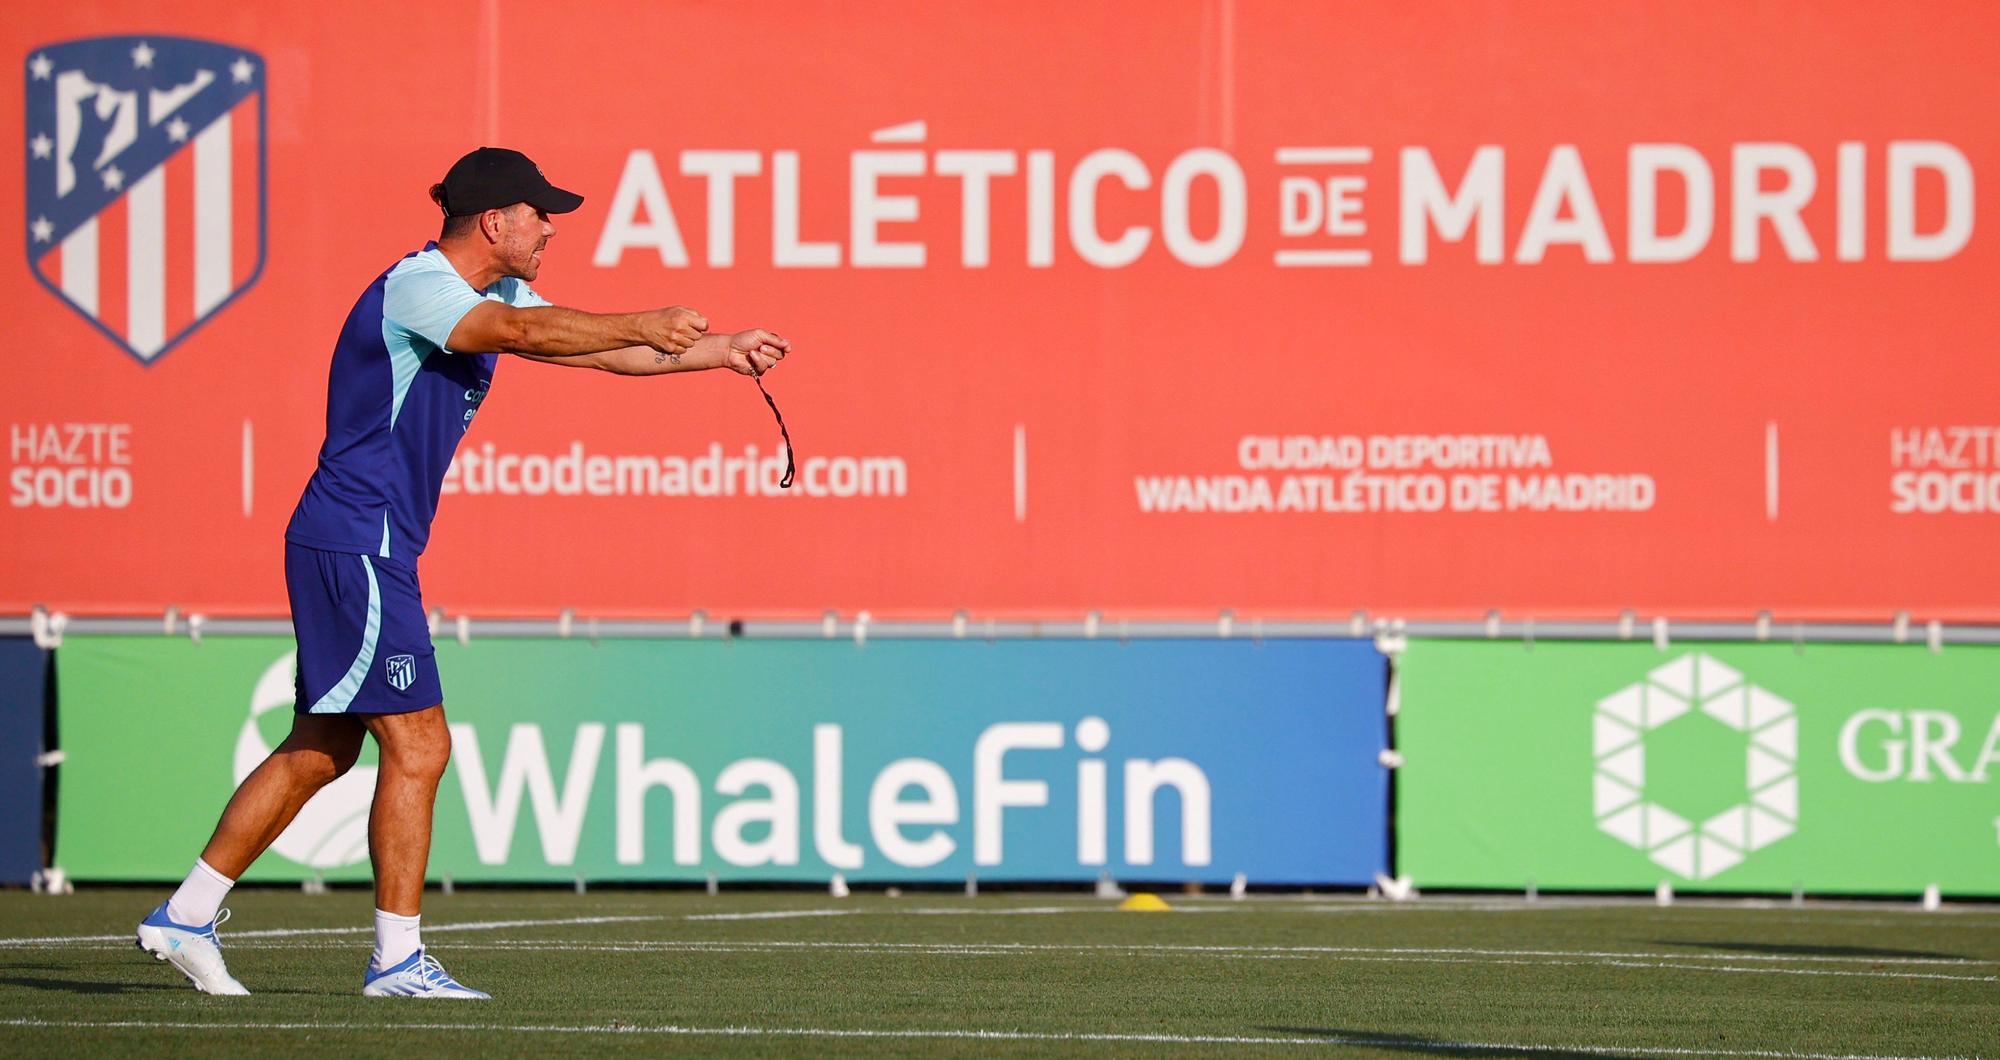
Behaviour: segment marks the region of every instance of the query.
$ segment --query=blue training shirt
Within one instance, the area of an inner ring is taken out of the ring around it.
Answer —
[[[503,278],[482,292],[470,287],[431,241],[384,272],[363,292],[347,318],[335,346],[329,373],[326,434],[316,465],[286,531],[286,541],[324,550],[368,555],[412,569],[426,545],[443,478],[458,444],[488,392],[499,354],[457,353],[444,348],[451,332],[466,313],[486,299],[523,307],[550,305],[519,278]]]

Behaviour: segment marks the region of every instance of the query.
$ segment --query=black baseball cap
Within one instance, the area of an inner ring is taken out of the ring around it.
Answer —
[[[504,148],[480,147],[459,159],[448,171],[442,183],[432,189],[432,197],[448,216],[466,216],[523,202],[551,214],[567,213],[578,209],[584,200],[581,195],[553,186],[533,161],[520,152]]]

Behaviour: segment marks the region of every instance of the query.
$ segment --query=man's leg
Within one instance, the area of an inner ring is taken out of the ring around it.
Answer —
[[[369,826],[369,840],[375,875],[377,909],[402,917],[418,917],[427,867],[436,791],[450,754],[451,740],[442,704],[406,714],[364,715],[361,720],[378,743],[381,757]]]
[[[376,882],[376,946],[363,987],[363,995],[486,999],[488,995],[461,985],[422,949],[419,929],[421,900],[428,860],[437,787],[449,759],[451,740],[441,704],[412,713],[367,715],[364,723],[377,740],[381,758],[368,832]]]
[[[200,859],[213,870],[234,881],[274,842],[314,794],[350,769],[358,757],[364,735],[362,721],[352,716],[297,714],[290,735],[238,786]]]
[[[347,771],[357,759],[365,729],[354,718],[308,714],[295,716],[292,732],[236,790],[201,857],[179,889],[141,922],[137,930],[137,945],[160,960],[170,962],[204,993],[238,995],[248,993],[227,971],[215,931],[221,903],[236,879],[277,838],[316,792]]]

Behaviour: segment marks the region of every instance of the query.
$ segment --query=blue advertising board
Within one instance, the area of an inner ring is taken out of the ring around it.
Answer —
[[[44,749],[47,653],[28,638],[0,638],[0,809],[0,883],[26,884],[42,866],[43,771],[37,760]]]

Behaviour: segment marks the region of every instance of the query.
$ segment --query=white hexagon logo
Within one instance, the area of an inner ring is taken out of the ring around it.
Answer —
[[[1645,852],[1657,864],[1687,880],[1706,880],[1741,863],[1748,855],[1795,832],[1799,815],[1796,768],[1798,738],[1796,709],[1789,701],[1744,681],[1740,673],[1706,654],[1691,652],[1651,671],[1646,681],[1625,688],[1599,701],[1593,718],[1594,778],[1594,814],[1601,831]],[[1645,733],[1696,709],[1719,722],[1747,735],[1746,767],[1750,799],[1697,824],[1646,798]]]

